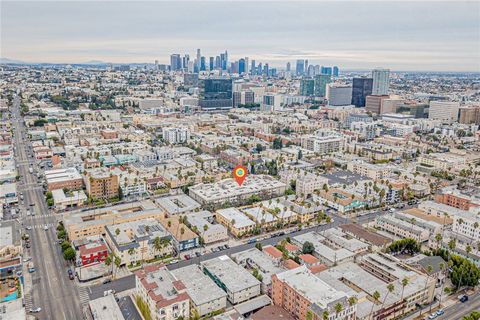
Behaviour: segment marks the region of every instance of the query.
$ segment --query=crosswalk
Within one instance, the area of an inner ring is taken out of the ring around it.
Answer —
[[[78,287],[80,299],[81,305],[83,306],[87,305],[90,300],[88,292],[86,287]]]
[[[30,293],[26,293],[24,297],[25,301],[25,306],[26,310],[30,310],[33,306],[33,301],[31,293],[29,292]]]
[[[34,229],[43,229],[46,225],[48,228],[55,227],[56,227],[56,224],[54,223],[49,223],[45,224],[41,224],[26,226],[31,228]]]

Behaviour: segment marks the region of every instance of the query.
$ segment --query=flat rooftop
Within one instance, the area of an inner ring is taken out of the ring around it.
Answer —
[[[185,285],[187,292],[196,306],[202,305],[211,301],[226,298],[227,294],[215,284],[213,280],[202,272],[198,265],[194,264],[171,271],[173,275]]]
[[[113,294],[109,294],[109,295],[102,297],[89,301],[89,306],[92,313],[94,319],[99,320],[123,320],[125,319],[117,303]]]
[[[184,194],[179,195],[165,197],[162,197],[155,199],[155,202],[170,215],[177,214],[182,214],[193,211],[197,208],[200,208],[200,204],[190,197]]]
[[[260,282],[252,275],[244,269],[235,263],[232,259],[225,255],[208,260],[200,262],[202,266],[207,269],[209,273],[210,273],[220,280],[227,288],[231,292],[237,292],[260,284]]]

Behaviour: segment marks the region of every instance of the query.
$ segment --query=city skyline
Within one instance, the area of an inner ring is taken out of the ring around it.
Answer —
[[[65,3],[36,1],[38,2],[2,2],[2,43],[1,58],[36,63],[84,63],[96,60],[113,63],[151,63],[155,60],[168,65],[170,54],[174,53],[194,55],[198,47],[206,58],[228,49],[231,61],[247,56],[258,61],[268,62],[271,66],[283,69],[288,61],[292,64],[298,59],[308,59],[310,63],[325,65],[337,65],[345,70],[367,70],[380,66],[399,71],[447,71],[470,72],[480,71],[480,4],[476,2],[390,2],[386,3],[370,2],[309,2],[298,4],[282,2],[241,3],[235,2],[183,2],[179,3],[161,2],[129,3],[91,2],[87,5],[71,2]],[[233,19],[231,13],[237,13]]]

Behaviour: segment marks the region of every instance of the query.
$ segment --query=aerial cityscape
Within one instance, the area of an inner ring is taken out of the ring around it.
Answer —
[[[395,320],[480,320],[480,2],[260,1],[224,1],[79,2],[75,1],[1,1],[0,118],[0,320]]]

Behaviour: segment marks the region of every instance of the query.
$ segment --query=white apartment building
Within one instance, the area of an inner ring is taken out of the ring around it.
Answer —
[[[388,178],[392,175],[393,167],[383,164],[371,164],[364,161],[356,160],[358,161],[349,161],[347,165],[347,170],[361,175],[369,178],[373,180],[379,180]]]
[[[307,173],[305,174],[301,174],[296,181],[296,194],[299,196],[306,197],[309,195],[313,194],[315,190],[319,190],[322,189],[324,184],[328,184],[328,179],[319,175],[312,173]]]
[[[187,142],[190,137],[190,131],[186,128],[163,128],[162,133],[164,141],[169,142],[167,143],[174,144],[183,143]]]
[[[216,242],[228,240],[227,229],[223,225],[218,223],[214,223],[214,215],[210,212],[205,210],[203,211],[197,212],[186,215],[188,221],[192,227],[196,227],[205,244],[215,243]]]
[[[375,221],[375,226],[382,230],[387,232],[397,237],[402,238],[411,238],[419,242],[423,242],[428,240],[430,233],[428,230],[416,225],[413,221],[409,222],[399,219],[393,215],[387,214],[388,215],[378,216]]]
[[[457,212],[453,217],[453,224],[452,229],[453,231],[466,237],[472,239],[472,242],[476,244],[480,241],[480,208],[472,208],[468,211]]]
[[[331,132],[323,132],[319,131],[316,135],[308,135],[302,136],[301,141],[301,146],[306,149],[314,152],[320,154],[327,154],[337,152],[343,149],[344,139],[336,134]]]
[[[459,116],[460,105],[459,102],[439,101],[431,101],[429,109],[429,119],[434,120],[439,120],[445,123],[450,124],[457,121]]]

